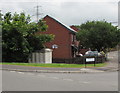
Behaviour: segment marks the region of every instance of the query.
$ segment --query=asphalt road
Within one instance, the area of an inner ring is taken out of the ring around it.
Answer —
[[[118,91],[118,74],[117,72],[113,72],[95,73],[86,73],[88,74],[82,73],[73,73],[69,74],[61,73],[33,73],[23,72],[7,71],[3,71],[2,74],[2,90],[5,91]]]

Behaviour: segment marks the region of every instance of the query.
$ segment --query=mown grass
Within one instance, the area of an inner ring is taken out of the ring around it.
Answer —
[[[55,63],[51,64],[47,64],[35,63],[3,63],[5,62],[1,63],[0,64],[3,65],[1,64],[6,65],[15,65],[24,66],[28,66],[41,67],[58,67],[71,68],[80,68],[85,67],[85,64],[53,64]],[[100,64],[95,64],[95,67],[102,67],[106,65],[106,63],[98,63]],[[94,64],[86,64],[87,67],[94,67]]]

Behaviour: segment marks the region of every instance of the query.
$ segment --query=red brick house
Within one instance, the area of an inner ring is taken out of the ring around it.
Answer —
[[[46,23],[48,26],[48,28],[46,32],[42,32],[45,34],[51,34],[55,35],[55,39],[51,42],[45,44],[47,48],[53,49],[53,59],[71,59],[75,57],[77,51],[78,43],[76,39],[76,33],[78,32],[68,26],[65,25],[61,23],[55,19],[47,15],[48,16],[46,16],[43,18]]]
[[[80,47],[78,48],[78,53],[83,54],[84,56],[85,52],[87,52],[89,49],[85,49],[85,48],[81,47],[80,42],[77,42],[78,44],[77,44]],[[74,29],[75,31],[77,31],[77,32],[81,30],[77,28],[76,26],[74,26],[74,25],[70,26],[71,28]],[[79,45],[80,45],[80,46]]]
[[[78,32],[79,30],[76,26],[72,25],[69,27],[71,28]]]

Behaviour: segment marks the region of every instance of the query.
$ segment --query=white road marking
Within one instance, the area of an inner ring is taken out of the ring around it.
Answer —
[[[60,79],[57,77],[48,77],[54,79]]]
[[[62,80],[69,81],[74,81],[71,79],[64,79]]]
[[[9,71],[12,72],[17,72],[15,71]]]
[[[85,82],[79,81],[79,83],[84,84],[82,83],[87,84],[91,83],[90,82],[84,81]]]
[[[26,73],[20,72],[17,73],[21,74],[25,74]]]
[[[89,82],[82,82],[86,84],[91,83]]]

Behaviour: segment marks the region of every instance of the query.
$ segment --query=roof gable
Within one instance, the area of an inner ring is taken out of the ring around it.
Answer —
[[[75,30],[66,25],[61,22],[60,22],[57,20],[53,18],[48,15],[47,14],[44,18],[48,17],[52,19],[64,27],[68,30],[73,33],[77,33]]]

